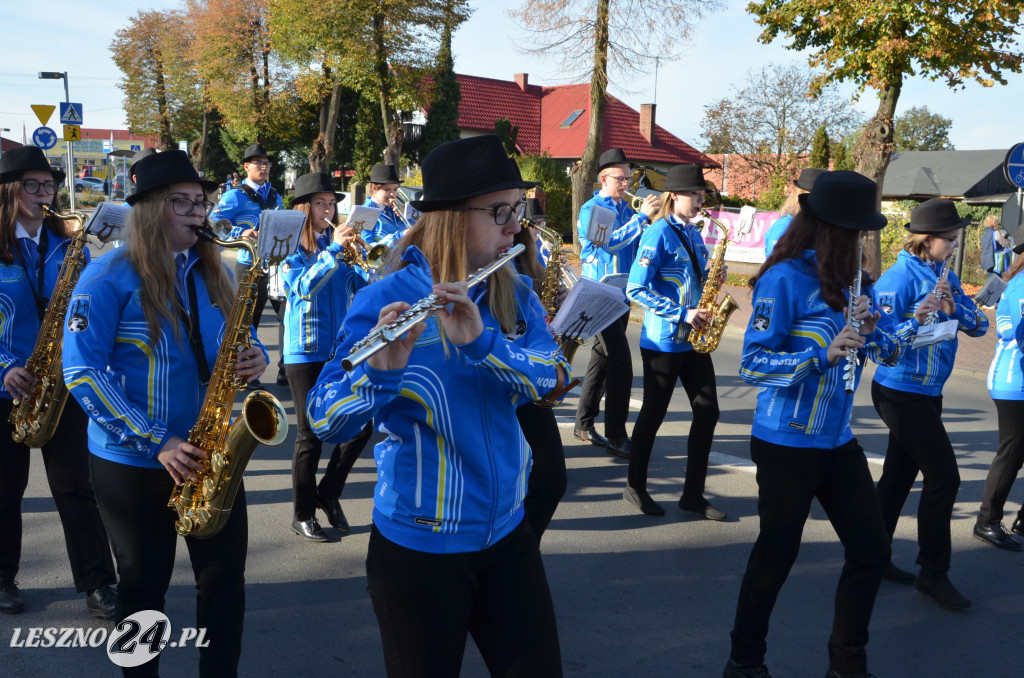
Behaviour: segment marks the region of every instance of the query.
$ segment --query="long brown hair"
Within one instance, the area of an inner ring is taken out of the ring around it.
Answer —
[[[383,268],[385,272],[392,272],[407,266],[400,258],[408,246],[415,246],[422,251],[430,265],[434,282],[464,282],[473,271],[468,271],[467,242],[468,217],[465,208],[467,203],[463,202],[448,208],[424,213],[415,224],[401,239],[397,246],[392,249]],[[487,302],[489,308],[505,333],[515,329],[518,315],[518,306],[515,294],[515,286],[522,283],[511,267],[506,266],[492,274],[487,281]]]
[[[16,224],[21,205],[20,193],[22,173],[16,177],[0,183],[0,261],[6,264],[13,264],[15,260],[15,252],[17,247]],[[43,224],[56,234],[65,238],[71,238],[73,234],[73,220],[64,220],[53,217],[44,217]],[[55,193],[50,204],[57,209],[57,194]]]
[[[802,210],[795,215],[790,225],[778,241],[771,254],[755,275],[749,279],[748,285],[753,288],[757,280],[770,268],[776,264],[789,259],[800,258],[805,250],[810,249],[816,252],[816,271],[821,287],[822,298],[834,311],[841,311],[847,302],[843,291],[852,284],[857,271],[857,250],[860,231],[845,228],[827,223]],[[870,284],[866,274],[862,279],[862,284]]]
[[[1003,280],[1008,281],[1011,279],[1024,268],[1024,254],[1017,254],[1014,259],[1013,263],[1009,269],[1003,275]]]
[[[165,224],[165,198],[168,190],[164,187],[147,194],[133,206],[126,225],[124,239],[127,244],[127,256],[139,277],[141,284],[140,300],[146,319],[150,337],[155,342],[160,337],[159,318],[164,317],[174,329],[175,341],[181,342],[179,313],[184,310],[175,289],[176,271],[173,252]],[[231,284],[220,257],[220,250],[217,245],[200,240],[193,246],[200,260],[198,264],[212,303],[219,307],[226,318],[230,312],[234,297]]]
[[[302,212],[307,215],[306,219],[300,232],[300,238],[299,245],[309,256],[317,253],[317,236],[314,228],[310,205],[307,200],[297,204],[293,202],[291,208]],[[338,209],[336,204],[333,218],[331,222],[335,228],[340,224]]]

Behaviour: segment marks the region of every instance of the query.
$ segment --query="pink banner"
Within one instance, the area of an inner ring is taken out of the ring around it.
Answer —
[[[748,232],[740,236],[739,232],[740,212],[710,210],[709,213],[724,226],[729,229],[730,243],[724,260],[728,261],[759,264],[764,262],[764,237],[767,230],[779,217],[779,212],[759,211],[755,213],[752,226]],[[701,231],[705,242],[709,249],[713,248],[718,243],[720,231],[717,227],[710,223],[705,223]]]

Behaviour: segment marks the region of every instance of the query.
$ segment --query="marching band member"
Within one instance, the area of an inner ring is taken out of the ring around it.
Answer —
[[[141,610],[162,610],[172,573],[178,537],[175,530],[176,513],[167,506],[175,484],[194,479],[208,453],[185,442],[203,406],[204,381],[215,363],[234,297],[229,275],[216,244],[198,242],[194,228],[203,224],[214,205],[207,198],[217,187],[216,182],[201,180],[184,151],[165,151],[140,161],[137,170],[138,191],[127,200],[133,206],[126,227],[126,245],[101,257],[84,271],[75,289],[64,334],[64,376],[72,395],[90,416],[88,435],[91,474],[101,514],[111,537],[120,576],[117,622]],[[247,544],[247,513],[244,487],[240,487],[224,529],[208,539],[185,538],[198,591],[196,627],[207,627],[208,646],[200,649],[199,676],[237,676],[244,611],[244,573]],[[244,379],[256,379],[265,369],[268,359],[251,331],[254,344],[238,353],[237,374]],[[139,667],[123,669],[125,675],[157,676],[159,655]]]
[[[886,527],[891,540],[904,504],[920,471],[924,480],[918,509],[919,573],[914,587],[947,609],[961,610],[970,606],[970,601],[958,592],[948,578],[951,554],[950,522],[960,482],[955,452],[942,422],[942,389],[952,370],[958,342],[954,339],[909,351],[899,365],[878,367],[870,390],[875,409],[890,430],[886,456],[877,491]],[[898,260],[880,277],[875,287],[881,307],[898,323],[912,317],[918,304],[929,295],[943,299],[939,320],[956,319],[959,331],[974,337],[985,335],[989,320],[963,292],[955,273],[948,270],[948,281],[939,281],[943,266],[953,266],[950,257],[957,241],[970,219],[961,219],[952,200],[930,199],[914,208]],[[914,575],[889,563],[884,577],[899,583],[915,582]]]
[[[35,376],[24,368],[34,349],[49,298],[52,294],[72,236],[66,220],[43,216],[41,205],[57,206],[55,195],[66,173],[51,168],[41,149],[28,145],[4,153],[0,159],[0,367],[0,555],[0,612],[10,614],[22,613],[26,605],[15,581],[20,565],[22,545],[22,501],[29,481],[30,447],[12,440],[13,425],[8,422],[14,408],[13,399],[30,398],[36,385]],[[47,479],[62,525],[76,591],[86,593],[87,612],[94,617],[113,619],[117,594],[112,586],[117,580],[106,534],[89,480],[88,452],[84,444],[87,419],[83,410],[71,402],[64,409],[54,435],[41,449]]]
[[[1019,471],[1024,463],[1024,371],[1021,359],[1021,348],[1024,344],[1024,323],[1022,319],[1024,300],[1024,257],[1017,256],[1006,275],[1009,280],[996,308],[996,323],[998,341],[987,379],[989,392],[995,404],[998,420],[999,446],[986,478],[980,510],[973,532],[976,537],[998,548],[1013,551],[1022,551],[1022,543],[1007,533],[1001,522],[1004,514],[1004,505]],[[1024,507],[1021,507],[1012,525],[1011,532],[1024,539]],[[1019,255],[1024,251],[1024,242],[1012,248],[1015,255]]]
[[[492,676],[561,676],[560,651],[552,602],[537,541],[522,515],[531,453],[514,414],[516,407],[561,386],[570,372],[545,324],[542,309],[529,284],[506,265],[468,292],[464,280],[473,272],[496,261],[512,247],[523,209],[522,190],[534,185],[519,178],[496,135],[486,135],[444,143],[423,159],[424,195],[412,204],[424,214],[392,254],[392,272],[357,294],[344,324],[343,338],[307,400],[309,418],[317,434],[328,440],[349,440],[372,418],[388,438],[375,447],[378,475],[367,564],[368,590],[378,619],[388,676],[458,676],[467,637],[471,633]],[[433,292],[445,306],[348,374],[340,358],[373,329],[386,324]]]
[[[788,227],[794,216],[800,209],[799,196],[808,193],[811,189],[815,180],[828,170],[817,168],[806,168],[801,171],[797,179],[792,182],[793,186],[780,209],[779,218],[771,224],[765,233],[764,239],[765,247],[765,258],[769,256],[778,240]]]
[[[304,406],[309,391],[330,355],[335,337],[348,309],[351,296],[366,283],[342,258],[353,238],[350,227],[339,225],[335,194],[329,175],[322,173],[301,175],[296,181],[292,208],[308,214],[301,231],[299,249],[280,265],[286,294],[284,362],[296,412],[296,435],[292,466],[293,500],[294,505],[292,531],[311,541],[327,541],[328,537],[316,519],[315,512],[318,507],[326,513],[329,523],[344,534],[349,532],[349,526],[341,507],[340,498],[348,474],[373,432],[369,424],[352,440],[334,447],[324,476],[317,486],[316,475],[323,445],[310,428]],[[329,225],[334,227],[333,235],[328,229]]]
[[[262,211],[282,209],[283,205],[282,198],[269,182],[270,169],[273,163],[268,153],[259,142],[248,147],[244,152],[243,165],[246,176],[240,186],[224,193],[210,216],[212,221],[228,220],[233,226],[228,236],[233,239],[244,237],[256,241]],[[265,276],[260,283],[260,288],[254,309],[253,324],[258,330],[269,295],[268,282]],[[284,304],[282,300],[276,298],[269,300],[278,319],[278,346],[284,346],[283,323]],[[247,250],[241,248],[236,255],[236,281],[250,266],[253,260]],[[283,361],[279,354],[277,385],[287,385]],[[260,382],[256,381],[252,384],[257,387]]]
[[[369,195],[363,205],[382,209],[376,223],[369,228],[362,230],[361,238],[370,245],[381,244],[393,248],[408,228],[397,214],[396,200],[399,186],[403,183],[398,177],[396,166],[389,164],[376,164],[372,167],[369,183]]]
[[[640,345],[644,369],[644,398],[633,432],[632,447],[624,499],[642,512],[651,515],[664,515],[664,510],[649,494],[647,488],[648,466],[657,432],[666,414],[677,380],[683,385],[694,415],[688,436],[686,478],[679,505],[682,510],[697,513],[711,520],[723,521],[727,516],[703,497],[709,456],[719,413],[714,367],[710,353],[695,352],[687,339],[691,329],[702,330],[711,320],[706,310],[698,308],[702,295],[708,253],[698,227],[688,222],[699,214],[707,188],[701,167],[693,165],[676,165],[668,170],[658,218],[641,236],[638,254],[632,265],[626,292],[628,298],[645,309]]]
[[[658,210],[658,198],[653,194],[644,199],[640,212],[634,213],[625,195],[630,177],[630,165],[621,148],[612,148],[600,155],[598,178],[602,188],[581,207],[577,228],[581,248],[582,276],[598,280],[611,273],[628,273],[636,254],[639,235]],[[628,311],[596,336],[579,397],[574,430],[575,437],[606,448],[612,454],[628,460],[631,445],[626,429],[633,374],[630,348],[626,336],[629,316]],[[596,205],[615,211],[616,217],[607,241],[599,246],[587,238],[591,212]],[[605,437],[598,434],[595,428],[595,419],[599,413],[601,396],[605,395]]]
[[[916,324],[900,328],[898,335],[880,328],[867,294],[848,302],[846,291],[857,276],[858,242],[863,231],[879,231],[887,221],[876,209],[876,183],[853,171],[838,171],[821,175],[809,193],[800,197],[801,210],[753,279],[753,312],[744,339],[740,371],[742,380],[760,386],[751,434],[751,458],[757,466],[759,532],[741,584],[733,629],[731,656],[723,672],[724,678],[768,678],[764,661],[769,620],[778,595],[799,552],[802,530],[814,498],[819,500],[844,547],[846,560],[837,589],[827,678],[868,677],[866,650],[870,617],[883,572],[890,556],[890,544],[864,454],[850,428],[854,393],[846,391],[845,374],[859,379],[860,366],[851,367],[856,350],[879,362],[897,360],[903,347],[916,332]],[[854,321],[860,321],[860,332],[849,325],[846,305],[855,303]]]

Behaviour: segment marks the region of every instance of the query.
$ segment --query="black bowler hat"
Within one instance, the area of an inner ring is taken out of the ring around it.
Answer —
[[[632,164],[626,158],[622,148],[610,148],[601,154],[598,161],[598,173],[609,166],[623,164]]]
[[[147,147],[134,154],[132,161],[128,169],[128,174],[129,178],[135,175],[136,167],[141,160],[157,153],[156,149],[151,147]]]
[[[177,183],[199,183],[206,191],[214,191],[219,187],[219,183],[201,179],[190,161],[186,152],[179,150],[172,150],[154,154],[142,159],[135,168],[136,193],[126,198],[128,204],[133,205],[147,194],[158,188]]]
[[[816,179],[829,170],[818,168],[804,168],[801,172],[796,180],[793,181],[793,185],[806,191],[810,191]]]
[[[489,134],[447,142],[436,147],[424,159],[422,165],[423,189],[420,200],[409,201],[413,207],[423,212],[444,209],[464,200],[489,193],[515,188],[524,189],[534,187],[537,183],[522,180],[517,168],[509,159],[498,136]]]
[[[888,221],[877,209],[877,183],[854,171],[842,170],[824,173],[818,177],[809,193],[801,194],[798,198],[802,210],[824,222],[852,230],[865,231],[874,231],[882,229]]]
[[[551,216],[544,212],[539,199],[535,198],[526,198],[526,206],[525,217],[530,220],[541,219],[546,219]]]
[[[379,184],[400,184],[404,182],[399,179],[395,165],[390,164],[374,164],[371,171],[369,182]]]
[[[243,163],[248,161],[254,157],[266,157],[270,160],[270,155],[260,143],[256,143],[246,148],[243,158]]]
[[[937,198],[926,200],[911,211],[911,221],[903,226],[910,232],[918,234],[930,234],[941,233],[966,227],[972,221],[968,218],[960,218],[954,203],[950,200]]]
[[[51,173],[54,181],[59,184],[64,181],[66,175],[63,171],[52,168],[41,149],[35,146],[22,146],[6,152],[0,157],[0,181],[6,182],[18,178],[28,171],[42,171]]]
[[[703,170],[700,166],[688,164],[673,165],[667,172],[665,184],[663,188],[664,191],[677,192],[703,190],[709,190],[703,175]]]
[[[301,175],[295,180],[294,187],[294,196],[291,204],[293,205],[308,201],[315,193],[328,193],[335,194],[335,188],[328,174],[320,172]]]

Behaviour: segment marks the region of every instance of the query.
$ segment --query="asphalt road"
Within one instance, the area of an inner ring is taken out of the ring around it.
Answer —
[[[757,530],[755,481],[747,445],[755,390],[736,377],[744,311],[738,311],[715,357],[722,410],[708,480],[708,495],[731,517],[724,524],[696,519],[676,509],[685,467],[685,437],[691,417],[680,388],[658,436],[650,471],[651,493],[666,506],[667,516],[654,518],[637,514],[621,499],[626,463],[571,437],[575,395],[556,408],[569,467],[569,488],[541,545],[557,612],[565,675],[592,677],[719,677],[729,652],[729,636],[740,579]],[[369,677],[384,676],[378,632],[365,587],[364,570],[375,470],[369,451],[354,467],[342,501],[354,532],[325,544],[307,543],[290,532],[292,435],[279,447],[258,449],[246,473],[250,521],[246,625],[240,672],[244,677],[318,675]],[[880,678],[949,677],[1017,678],[1024,669],[1024,554],[1001,552],[970,536],[985,476],[996,447],[996,417],[979,369],[958,368],[945,391],[946,422],[959,457],[963,481],[954,513],[952,581],[975,603],[967,613],[948,613],[909,587],[882,582],[871,629],[870,668]],[[111,627],[87,618],[82,598],[73,591],[59,523],[36,451],[24,507],[24,553],[19,581],[28,604],[25,614],[0,617],[0,677],[118,675],[103,648],[10,648],[15,627],[24,639],[30,627]],[[767,662],[775,678],[818,678],[825,674],[834,589],[842,563],[842,548],[816,503],[804,533],[803,548],[774,613]],[[194,588],[185,550],[181,547],[165,610],[175,630],[194,625]],[[887,433],[874,413],[865,380],[857,396],[853,429],[873,458],[871,468],[877,480]],[[895,563],[914,570],[918,484],[909,499],[894,542]],[[195,676],[198,657],[194,649],[167,648],[161,655],[164,675]],[[463,676],[486,676],[484,665],[470,642]],[[292,414],[289,390],[272,385],[277,370],[271,365],[263,381]],[[275,349],[276,332],[269,306],[260,338]],[[639,351],[634,349],[634,406],[638,407],[642,392]],[[1018,483],[1006,510],[1012,513],[1024,495],[1024,483]],[[580,372],[589,354],[585,347],[575,357]],[[964,339],[960,352],[981,350]],[[640,328],[631,323],[632,344],[635,348]]]

